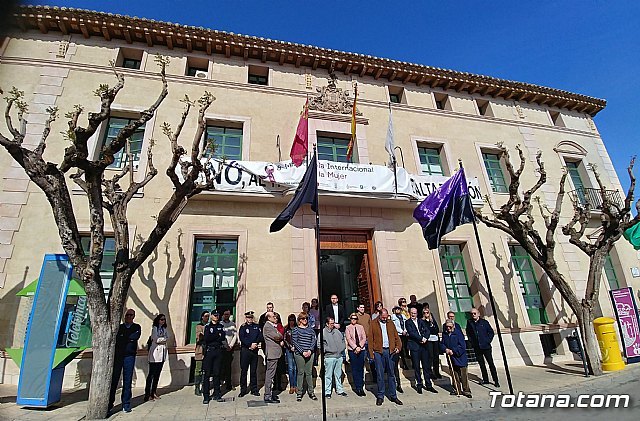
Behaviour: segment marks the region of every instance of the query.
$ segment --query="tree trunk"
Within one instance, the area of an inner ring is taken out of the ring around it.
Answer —
[[[599,376],[603,374],[601,364],[599,347],[593,324],[593,308],[587,303],[583,301],[581,308],[581,312],[578,316],[578,322],[583,340],[584,352],[584,356],[590,375]]]
[[[92,323],[92,351],[93,349],[91,380],[90,381],[88,404],[86,415],[86,419],[105,419],[108,415],[108,410],[109,396],[113,371],[116,336],[109,323]]]

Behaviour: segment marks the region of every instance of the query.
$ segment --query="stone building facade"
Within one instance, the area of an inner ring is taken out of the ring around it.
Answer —
[[[29,108],[26,144],[36,145],[44,127],[46,107],[56,105],[63,114],[79,103],[91,112],[100,106],[92,92],[102,83],[115,83],[110,61],[126,76],[125,86],[113,106],[113,112],[91,141],[92,153],[116,131],[153,102],[162,85],[152,58],[158,53],[171,58],[167,71],[170,95],[130,145],[138,151],[136,177],[141,179],[147,170],[146,151],[152,138],[155,142],[154,163],[161,173],[130,205],[133,246],[152,229],[154,216],[173,191],[162,169],[168,166],[171,149],[160,128],[163,122],[177,125],[185,93],[197,99],[206,89],[218,98],[207,114],[208,132],[229,158],[245,161],[279,162],[287,159],[303,104],[310,97],[309,136],[327,160],[342,161],[351,126],[350,105],[357,82],[358,108],[355,163],[385,166],[390,161],[384,147],[391,108],[399,163],[410,175],[449,177],[463,160],[468,178],[477,178],[478,190],[496,205],[504,202],[508,175],[495,145],[522,146],[527,160],[523,186],[535,184],[535,154],[541,150],[550,178],[540,191],[542,201],[553,205],[558,191],[557,181],[565,167],[570,171],[569,190],[577,191],[578,200],[591,200],[586,193],[597,184],[587,166],[596,164],[610,189],[621,193],[621,185],[592,118],[605,106],[604,100],[544,87],[369,56],[130,17],[69,9],[26,7],[16,13],[16,31],[0,45],[0,85],[6,92],[13,85],[24,91]],[[173,338],[162,383],[183,384],[188,381],[193,353],[193,327],[202,309],[230,307],[237,316],[250,309],[260,314],[269,300],[284,318],[318,295],[314,226],[315,216],[306,206],[283,231],[269,235],[269,225],[291,196],[279,194],[218,189],[192,198],[162,245],[133,279],[128,305],[136,309],[145,339],[155,313],[166,313]],[[418,201],[382,194],[333,192],[321,192],[321,257],[325,299],[337,292],[348,310],[358,302],[383,301],[390,309],[400,298],[415,294],[420,302],[428,302],[441,323],[450,307],[462,318],[472,304],[489,317],[488,295],[472,226],[463,226],[445,237],[440,250],[429,250],[411,213]],[[563,339],[574,330],[574,316],[539,268],[505,234],[480,226],[480,234],[510,363],[531,364],[574,358]],[[0,348],[21,347],[29,302],[14,295],[38,276],[44,254],[63,252],[46,198],[4,150],[0,156]],[[607,291],[612,287],[639,286],[630,269],[640,266],[636,252],[622,240],[611,251],[601,289],[601,314],[613,315]],[[587,278],[587,257],[558,234],[557,261],[581,297]],[[91,352],[86,350],[66,371],[66,386],[84,384],[89,376]],[[45,157],[58,162],[66,145],[59,134],[67,123],[61,118],[54,124]],[[89,220],[82,191],[73,191],[81,231],[88,234]],[[18,368],[3,353],[0,375],[1,382],[17,383]],[[193,116],[184,128],[184,139],[189,143],[197,125]],[[143,380],[146,367],[145,351],[140,350],[137,377]],[[565,222],[573,214],[568,197],[562,214]]]

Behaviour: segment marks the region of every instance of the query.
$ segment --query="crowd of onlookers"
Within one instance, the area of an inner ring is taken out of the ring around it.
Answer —
[[[351,371],[351,390],[358,396],[366,396],[364,379],[366,367],[377,386],[375,390],[376,404],[382,405],[385,398],[402,406],[398,393],[404,393],[400,380],[399,367],[408,371],[410,362],[415,374],[414,390],[420,395],[425,391],[437,393],[432,380],[440,379],[440,355],[444,354],[451,374],[452,393],[471,398],[467,369],[468,364],[467,345],[461,326],[455,322],[455,313],[449,311],[444,324],[440,326],[431,312],[428,303],[420,304],[412,294],[408,303],[403,297],[389,312],[380,301],[375,303],[372,314],[366,313],[364,304],[360,304],[355,312],[347,315],[336,294],[321,314],[317,298],[302,304],[301,313],[288,315],[285,324],[271,302],[267,303],[266,310],[256,321],[253,310],[244,314],[245,322],[237,328],[229,309],[204,311],[196,328],[195,369],[195,394],[203,396],[203,403],[207,404],[212,400],[223,401],[223,384],[226,391],[233,390],[232,365],[236,345],[240,348],[240,397],[250,394],[260,396],[257,379],[259,351],[263,353],[266,368],[263,399],[267,403],[279,403],[278,393],[285,390],[283,378],[287,379],[289,394],[295,394],[298,402],[306,395],[313,400],[318,399],[314,392],[313,371],[322,353],[324,372],[324,396],[331,399],[334,389],[337,396],[348,396],[342,381],[347,371]],[[114,402],[117,383],[123,373],[122,406],[125,412],[131,411],[131,383],[138,339],[142,336],[140,326],[134,323],[135,312],[130,308],[125,314],[125,322],[120,326],[117,337],[113,379],[110,396],[110,410]],[[497,372],[492,357],[491,347],[494,331],[474,307],[465,328],[467,337],[474,351],[482,373],[482,384],[489,383],[486,361],[495,386],[499,387]],[[147,343],[149,367],[145,390],[144,401],[160,399],[157,393],[158,378],[167,355],[167,324],[165,315],[161,314],[154,319],[151,334]]]

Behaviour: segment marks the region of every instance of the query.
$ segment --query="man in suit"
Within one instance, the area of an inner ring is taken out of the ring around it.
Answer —
[[[371,337],[369,343],[369,355],[375,362],[377,378],[377,382],[376,405],[379,406],[383,403],[386,391],[388,392],[388,399],[398,405],[404,404],[397,398],[396,389],[396,382],[395,378],[393,356],[399,353],[403,347],[395,325],[389,321],[389,315],[387,309],[382,309],[379,317],[372,321],[370,327]],[[385,370],[387,373],[387,385],[386,389],[384,380]]]
[[[489,384],[488,375],[484,360],[486,360],[491,372],[492,378],[496,387],[499,387],[498,374],[492,356],[492,348],[491,343],[494,336],[494,332],[488,321],[481,317],[478,308],[472,308],[471,313],[472,319],[467,322],[466,329],[468,339],[474,349],[481,370],[482,376],[481,384]]]
[[[274,312],[268,311],[266,314],[266,321],[262,332],[265,343],[265,356],[266,362],[265,385],[265,392],[264,401],[267,403],[280,403],[278,397],[272,393],[273,381],[275,377],[278,361],[282,355],[282,348],[284,344],[283,337],[277,329],[277,318]]]
[[[325,311],[323,315],[324,318],[328,317],[332,317],[335,322],[334,327],[343,333],[346,327],[346,326],[343,322],[346,318],[345,310],[343,305],[339,303],[339,299],[337,295],[333,294],[330,299],[331,299],[331,303],[326,306]]]
[[[405,324],[405,328],[408,334],[408,338],[407,345],[409,349],[415,373],[416,385],[416,390],[421,395],[423,386],[421,374],[421,368],[424,375],[424,380],[426,384],[426,390],[436,394],[438,392],[433,388],[430,376],[431,357],[428,339],[430,335],[430,330],[423,319],[418,319],[418,312],[416,307],[410,308],[410,319]]]

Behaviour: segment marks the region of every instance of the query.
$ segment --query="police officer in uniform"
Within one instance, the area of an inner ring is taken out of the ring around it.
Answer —
[[[212,310],[210,316],[210,323],[206,325],[204,330],[205,354],[202,366],[204,377],[202,393],[204,398],[202,403],[208,404],[210,400],[210,378],[213,377],[213,390],[214,388],[213,398],[219,402],[223,401],[221,394],[220,373],[223,353],[223,349],[227,347],[224,328],[219,321],[220,316],[218,310]]]
[[[263,340],[262,333],[260,326],[254,322],[254,311],[249,311],[245,313],[246,322],[241,327],[239,331],[239,337],[241,345],[241,357],[240,361],[241,369],[240,384],[241,392],[239,397],[243,397],[249,393],[247,387],[247,370],[251,367],[250,382],[251,395],[260,396],[258,391],[257,380],[258,346]]]

